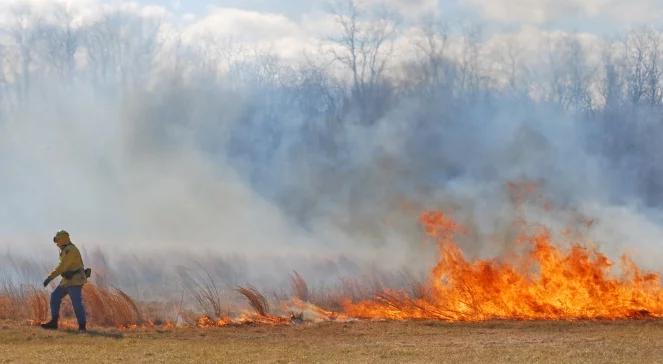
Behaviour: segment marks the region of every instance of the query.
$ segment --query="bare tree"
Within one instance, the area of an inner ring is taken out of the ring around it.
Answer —
[[[105,16],[103,19],[87,27],[81,31],[88,62],[88,67],[92,80],[97,86],[106,85],[117,82],[117,76],[119,69],[121,44],[122,40],[119,33],[117,16]]]
[[[23,104],[27,102],[31,89],[32,73],[32,69],[34,58],[33,50],[35,42],[38,37],[35,25],[40,23],[40,19],[33,14],[30,4],[26,3],[17,3],[12,6],[10,19],[13,21],[9,28],[8,33],[13,43],[12,45],[16,50],[17,60],[14,68],[20,82],[17,83],[16,88],[19,103]]]
[[[349,0],[341,2],[337,2],[332,9],[336,22],[341,27],[341,33],[339,37],[332,39],[334,45],[330,50],[334,60],[349,70],[352,78],[351,96],[361,112],[361,119],[370,124],[376,117],[376,111],[380,108],[378,104],[383,101],[386,95],[384,74],[389,60],[393,52],[393,39],[397,32],[397,22],[384,9],[375,16],[370,18],[362,11],[354,0]]]
[[[7,54],[5,45],[0,43],[0,119],[4,111],[9,107],[8,103],[8,99],[7,90],[8,82],[6,72]]]
[[[475,95],[480,89],[482,79],[480,65],[480,45],[482,29],[478,26],[468,26],[465,31],[458,70],[458,83],[457,87],[458,91],[470,96]]]
[[[650,28],[644,28],[632,32],[626,37],[623,43],[624,49],[626,68],[626,85],[630,101],[634,104],[647,103],[645,104],[656,105],[661,103],[663,95],[661,81],[662,72],[660,66],[661,60],[661,35],[657,32]]]
[[[624,45],[628,70],[627,83],[628,93],[630,100],[633,104],[639,104],[645,92],[645,75],[646,51],[643,37],[642,37],[637,34],[632,34],[625,39]]]
[[[432,17],[426,17],[423,21],[421,29],[421,37],[414,44],[418,53],[418,60],[415,67],[415,75],[416,81],[423,89],[425,94],[433,96],[443,92],[449,96],[452,92],[454,85],[456,66],[447,54],[447,50],[449,41],[449,30],[447,25]]]
[[[603,106],[605,109],[612,110],[619,108],[621,106],[623,98],[623,87],[622,76],[620,73],[620,65],[613,55],[612,45],[607,45],[602,54],[603,78],[600,88],[600,92],[603,99]]]
[[[593,75],[586,62],[585,52],[577,38],[569,36],[552,43],[548,53],[548,59],[550,71],[550,99],[564,109],[573,110],[591,110],[593,104],[589,87]]]
[[[530,79],[529,80],[530,70],[523,60],[523,48],[516,38],[509,38],[504,41],[501,50],[501,54],[500,58],[503,68],[504,75],[506,83],[505,87],[511,92],[518,95],[525,96],[529,93]]]
[[[120,85],[123,90],[134,88],[138,85],[145,84],[152,73],[154,60],[158,50],[161,45],[159,35],[162,24],[160,18],[150,18],[120,11],[115,11],[105,15],[102,20],[85,30],[85,45],[93,76],[96,81],[107,85],[115,83]]]
[[[125,88],[133,88],[137,86],[146,84],[149,79],[153,69],[156,54],[161,45],[161,41],[159,35],[162,25],[162,20],[159,18],[152,18],[131,16],[127,16],[124,32],[127,36],[122,43],[120,70],[122,82]]]
[[[73,78],[76,65],[75,59],[75,55],[78,50],[79,42],[79,35],[77,31],[73,26],[73,18],[69,11],[61,5],[56,5],[52,12],[54,19],[54,23],[44,23],[36,25],[36,33],[41,47],[39,47],[40,52],[42,68],[57,76],[60,80],[62,85],[68,85]]]
[[[194,45],[192,51],[197,61],[197,67],[205,74],[216,79],[227,75],[233,66],[241,61],[243,57],[247,55],[248,51],[244,45],[232,37],[228,36],[221,36],[211,33],[204,33]]]

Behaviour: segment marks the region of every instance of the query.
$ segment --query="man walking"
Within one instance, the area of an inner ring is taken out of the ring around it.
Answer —
[[[78,249],[71,241],[68,232],[62,230],[57,233],[53,239],[54,243],[60,248],[60,261],[58,265],[43,282],[44,288],[54,279],[59,276],[63,278],[58,286],[51,294],[50,301],[51,317],[50,321],[40,326],[45,329],[57,329],[61,302],[66,295],[69,295],[78,323],[80,332],[86,332],[86,320],[85,311],[82,298],[82,287],[86,282],[86,273],[81,255]]]

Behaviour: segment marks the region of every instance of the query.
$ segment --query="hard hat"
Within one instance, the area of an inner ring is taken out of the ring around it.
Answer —
[[[58,243],[59,244],[57,245],[62,245],[70,243],[70,237],[68,232],[64,230],[59,230],[56,234],[53,239],[54,242]],[[60,240],[60,243],[57,242]]]

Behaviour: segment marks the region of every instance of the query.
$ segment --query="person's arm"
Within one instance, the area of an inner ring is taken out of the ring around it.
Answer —
[[[63,254],[60,258],[60,261],[57,267],[50,273],[48,277],[50,280],[54,279],[58,276],[71,269],[72,265],[74,265],[76,261],[75,253],[73,251],[66,249]]]

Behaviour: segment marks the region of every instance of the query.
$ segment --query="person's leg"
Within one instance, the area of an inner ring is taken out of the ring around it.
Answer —
[[[79,326],[79,330],[86,330],[86,320],[85,309],[83,304],[82,293],[82,286],[72,286],[67,288],[78,323]]]
[[[59,286],[51,293],[50,301],[51,317],[51,321],[57,322],[59,318],[60,307],[62,300],[67,294],[65,287]]]
[[[65,288],[59,285],[51,294],[50,300],[51,320],[48,322],[41,325],[43,328],[50,329],[57,329],[58,325],[60,307],[63,297],[67,294]]]

